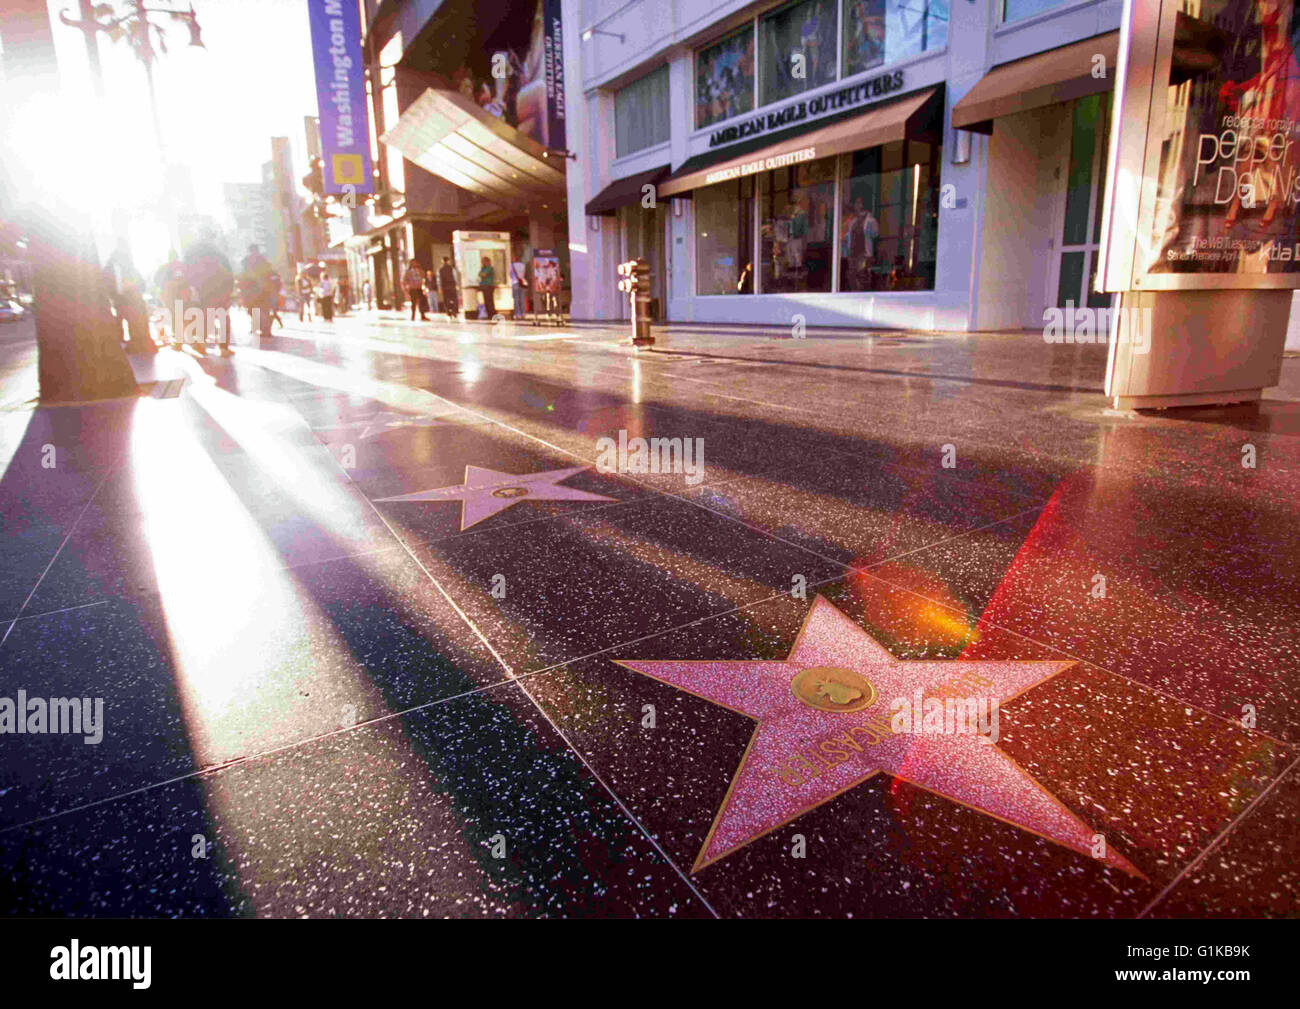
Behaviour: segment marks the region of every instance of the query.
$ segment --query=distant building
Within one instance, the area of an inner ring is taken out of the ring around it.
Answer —
[[[263,165],[263,181],[268,190],[271,207],[272,236],[269,249],[263,250],[282,277],[294,277],[298,262],[303,261],[303,247],[301,227],[301,200],[296,191],[297,178],[294,174],[288,137],[272,137],[272,159]]]
[[[256,244],[268,255],[273,246],[274,238],[271,201],[264,183],[227,183],[223,187],[227,218],[226,232],[228,239],[230,255],[241,260],[250,245]]]
[[[304,260],[318,260],[330,245],[332,240],[327,230],[327,222],[318,216],[316,202],[303,200],[299,216]],[[318,118],[309,116],[304,116],[304,129],[309,173],[320,156],[321,149]]]
[[[378,197],[370,226],[346,241],[356,263],[366,263],[379,304],[402,304],[401,275],[412,258],[429,268],[454,255],[453,232],[476,231],[509,235],[507,252],[497,272],[504,277],[506,262],[518,257],[529,263],[535,250],[550,250],[560,257],[561,274],[567,278],[568,244],[563,123],[563,72],[556,0],[499,0],[491,4],[460,0],[431,3],[420,0],[367,0],[362,10],[363,52],[368,65]]]

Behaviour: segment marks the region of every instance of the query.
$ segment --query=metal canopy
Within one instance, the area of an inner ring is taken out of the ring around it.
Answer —
[[[403,111],[397,123],[379,139],[417,165],[472,193],[508,206],[530,205],[565,199],[564,158],[546,158],[547,149],[457,92],[430,88]]]

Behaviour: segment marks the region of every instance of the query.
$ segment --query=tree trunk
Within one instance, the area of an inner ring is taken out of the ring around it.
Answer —
[[[16,219],[28,234],[34,301],[41,403],[62,403],[135,395],[137,388],[121,342],[121,326],[109,310],[102,273],[92,237],[72,207],[34,204],[22,193],[25,154],[19,145],[31,138],[15,138],[6,125],[6,148],[0,181],[1,214]],[[3,40],[4,106],[14,111],[36,96],[55,94],[61,88],[46,0],[5,0],[0,7],[0,36]],[[93,155],[86,168],[93,171]]]

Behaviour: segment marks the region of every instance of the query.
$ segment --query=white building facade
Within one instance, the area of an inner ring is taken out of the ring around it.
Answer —
[[[676,322],[827,326],[946,330],[1041,328],[1047,307],[1111,304],[1089,289],[1096,260],[1121,3],[1116,0],[793,0],[564,0],[569,147],[576,153],[567,180],[574,319],[626,319],[626,296],[617,292],[617,263],[641,255],[651,263],[658,316]]]

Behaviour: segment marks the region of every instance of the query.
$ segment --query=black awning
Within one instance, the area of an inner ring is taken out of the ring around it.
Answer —
[[[1115,30],[993,67],[954,106],[950,117],[954,128],[988,135],[992,133],[994,120],[1004,116],[1060,103],[1113,89],[1119,50],[1119,31]],[[1107,68],[1100,78],[1095,75],[1096,56],[1103,56],[1101,67]]]
[[[689,196],[692,189],[711,183],[710,172],[741,165],[764,155],[776,156],[798,147],[813,150],[813,156],[820,157],[874,146],[907,136],[917,137],[931,133],[941,134],[943,87],[939,85],[923,89],[903,97],[837,113],[769,135],[704,152],[687,160],[666,178],[661,188],[661,194],[680,198]]]
[[[585,211],[588,216],[606,215],[613,214],[619,207],[638,203],[642,198],[644,185],[657,186],[669,174],[670,166],[664,165],[659,167],[616,180],[606,187],[586,205]]]

